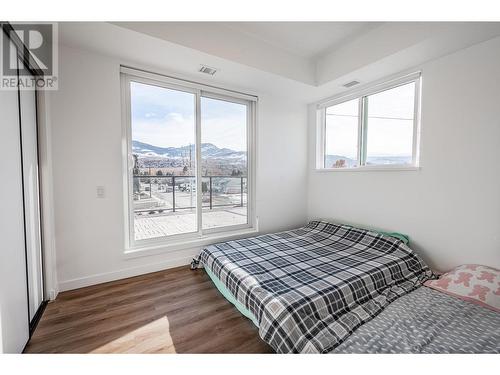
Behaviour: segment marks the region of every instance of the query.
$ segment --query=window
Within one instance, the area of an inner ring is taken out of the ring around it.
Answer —
[[[325,123],[325,146],[324,165],[329,168],[354,167],[358,165],[358,140],[359,104],[359,100],[351,100],[325,109],[326,114]]]
[[[235,93],[148,73],[138,72],[128,68],[122,68],[122,85],[124,100],[124,110],[128,175],[125,183],[128,202],[129,248],[140,247],[152,242],[175,242],[207,236],[211,234],[253,227],[253,165],[252,161],[255,97]]]
[[[406,167],[414,167],[418,165],[418,102],[420,86],[420,75],[416,74],[411,76],[353,94],[338,100],[328,102],[318,107],[319,128],[318,168],[331,169],[358,169]]]

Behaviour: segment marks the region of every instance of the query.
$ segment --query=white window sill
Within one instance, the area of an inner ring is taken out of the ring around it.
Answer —
[[[412,166],[360,166],[362,167],[348,168],[317,168],[313,171],[323,173],[327,172],[364,172],[383,171],[387,172],[388,171],[419,171],[422,167]]]
[[[201,237],[195,237],[188,239],[176,240],[174,243],[164,239],[160,240],[156,243],[128,249],[124,252],[125,259],[132,259],[145,256],[149,256],[178,251],[193,248],[201,247],[220,242],[241,238],[250,235],[258,233],[258,224],[254,227],[216,233],[206,234]]]

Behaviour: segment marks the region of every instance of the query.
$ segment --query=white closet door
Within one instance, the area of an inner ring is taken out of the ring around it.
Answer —
[[[23,211],[22,169],[21,162],[19,117],[18,94],[17,90],[0,90],[0,170],[3,176],[0,185],[0,233],[1,237],[0,256],[0,353],[21,353],[29,337],[27,289],[26,284],[26,268]]]
[[[30,321],[33,319],[39,307],[43,301],[43,281],[40,218],[39,184],[38,163],[37,133],[36,104],[36,92],[33,90],[20,90],[21,127],[22,143],[22,154],[24,189],[25,213],[26,241],[26,251],[27,263],[29,302],[29,313]],[[19,67],[23,65],[19,60]]]

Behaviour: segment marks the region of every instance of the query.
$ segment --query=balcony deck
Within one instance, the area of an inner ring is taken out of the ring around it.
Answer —
[[[166,236],[170,235],[193,232],[196,231],[196,214],[195,210],[181,210],[183,211],[169,212],[162,214],[149,215],[147,214],[140,215],[136,214],[134,221],[135,239],[140,240]],[[203,217],[204,229],[212,228],[216,226],[226,226],[246,223],[246,219],[247,207],[221,207],[217,208],[203,210]]]
[[[134,180],[134,228],[135,240],[141,240],[187,233],[196,232],[196,181],[194,176],[135,175]],[[243,224],[247,223],[247,201],[246,176],[204,176],[202,197],[203,211],[203,229]]]

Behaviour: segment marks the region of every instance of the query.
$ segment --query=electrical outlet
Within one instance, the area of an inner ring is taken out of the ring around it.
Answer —
[[[104,186],[97,186],[96,191],[97,198],[104,198],[105,196],[105,190]]]

